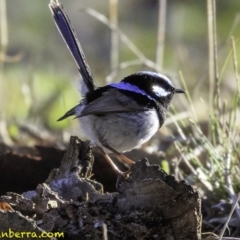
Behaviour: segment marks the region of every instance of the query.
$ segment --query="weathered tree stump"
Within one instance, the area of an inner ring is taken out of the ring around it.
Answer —
[[[118,192],[114,193],[105,193],[102,185],[91,179],[93,159],[91,148],[88,142],[84,142],[75,137],[71,137],[70,143],[59,168],[52,170],[47,180],[43,184],[39,184],[36,190],[27,192],[20,194],[9,193],[8,196],[2,197],[2,201],[6,202],[12,206],[15,212],[12,212],[7,210],[0,212],[0,214],[15,214],[19,216],[21,211],[21,218],[31,219],[32,226],[39,231],[57,232],[64,232],[66,239],[103,239],[103,228],[107,230],[108,239],[145,239],[178,240],[182,239],[187,240],[194,240],[201,239],[201,201],[198,193],[194,191],[190,185],[184,181],[177,182],[173,176],[168,175],[156,165],[150,165],[146,159],[137,162],[131,169],[131,173],[129,179],[120,179]],[[5,221],[0,227],[0,231],[5,231],[15,225],[16,230],[22,229],[21,221],[16,224]],[[19,217],[15,217],[17,222]]]

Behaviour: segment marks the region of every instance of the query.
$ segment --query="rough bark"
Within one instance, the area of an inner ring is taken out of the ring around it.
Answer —
[[[156,165],[150,165],[146,159],[137,162],[131,169],[131,173],[129,179],[120,179],[118,187],[118,192],[112,193],[105,193],[104,188],[101,184],[91,179],[93,159],[92,151],[88,142],[83,142],[75,137],[71,137],[70,143],[59,168],[52,171],[46,181],[38,186],[36,190],[26,192],[22,194],[9,193],[8,196],[2,197],[2,201],[11,205],[14,211],[4,208],[0,214],[10,214],[15,215],[10,222],[5,222],[0,231],[16,225],[17,230],[25,228],[18,219],[21,211],[21,217],[28,216],[26,219],[31,218],[32,228],[36,228],[40,231],[64,232],[66,239],[103,239],[103,229],[107,229],[107,234],[109,239],[144,239],[181,240],[179,239],[190,240],[201,239],[201,203],[199,195],[187,182],[183,181],[177,182],[173,176],[168,175]],[[12,224],[16,220],[19,224]]]

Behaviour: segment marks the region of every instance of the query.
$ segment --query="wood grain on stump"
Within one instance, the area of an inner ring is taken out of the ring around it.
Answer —
[[[26,192],[22,194],[12,193],[2,197],[1,199],[10,205],[16,211],[10,213],[18,215],[18,217],[12,218],[19,222],[19,224],[6,221],[1,226],[0,232],[12,226],[21,229],[21,222],[19,218],[19,212],[28,219],[30,218],[33,228],[40,231],[65,232],[65,239],[103,239],[103,227],[106,226],[108,239],[132,239],[193,240],[201,239],[201,203],[199,195],[187,182],[183,181],[177,182],[173,176],[168,175],[156,165],[150,165],[146,159],[137,162],[131,169],[131,173],[128,179],[120,179],[117,192],[111,193],[104,192],[104,186],[98,182],[93,180],[92,172],[93,160],[92,150],[88,142],[84,142],[75,137],[71,137],[70,143],[59,168],[52,171],[45,182],[39,185],[35,190]],[[9,211],[0,211],[1,214],[9,214]]]

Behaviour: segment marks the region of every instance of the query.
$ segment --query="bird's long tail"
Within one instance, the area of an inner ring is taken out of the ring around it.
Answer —
[[[70,21],[67,15],[64,11],[62,4],[57,0],[56,1],[52,0],[51,0],[49,6],[53,16],[53,18],[57,27],[65,42],[75,61],[77,65],[79,71],[82,77],[84,83],[89,91],[93,91],[96,87],[95,83],[91,74],[90,68],[89,67],[86,61],[86,59],[79,41],[75,32],[71,25]]]

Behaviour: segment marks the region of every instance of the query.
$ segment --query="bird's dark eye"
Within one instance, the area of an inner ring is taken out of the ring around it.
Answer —
[[[171,91],[165,89],[158,85],[154,85],[153,87],[152,85],[152,90],[155,94],[156,96],[161,98],[162,97],[166,97],[170,95],[171,93]]]

